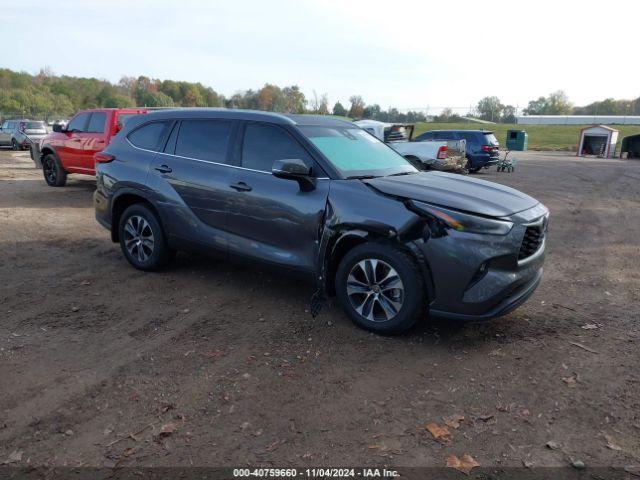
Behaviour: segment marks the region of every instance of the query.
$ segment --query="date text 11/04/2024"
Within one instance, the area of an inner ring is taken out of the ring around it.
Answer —
[[[246,469],[233,469],[233,477],[240,478],[244,477],[289,478],[301,477],[314,478],[355,478],[359,477],[366,478],[395,478],[399,476],[398,471],[381,468],[363,468],[359,469],[349,468],[309,468],[302,470],[298,470],[294,468],[282,469],[271,468],[267,469]]]

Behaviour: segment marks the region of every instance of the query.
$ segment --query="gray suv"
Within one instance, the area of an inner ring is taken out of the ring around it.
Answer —
[[[177,250],[197,250],[218,256],[268,264],[302,274],[317,284],[310,310],[316,313],[326,295],[336,295],[346,313],[359,325],[375,332],[390,333],[407,330],[420,316],[427,314],[465,320],[485,320],[507,313],[525,301],[537,287],[542,277],[548,209],[533,198],[507,186],[447,173],[418,171],[397,152],[354,124],[328,117],[280,114],[240,110],[186,109],[157,111],[131,118],[106,149],[95,154],[97,188],[94,195],[96,218],[108,230],[130,264],[141,270],[156,270],[167,264]]]
[[[36,144],[48,133],[45,122],[25,119],[18,119],[16,120],[6,120],[0,126],[0,146],[11,146],[13,150],[29,149],[32,144]]]

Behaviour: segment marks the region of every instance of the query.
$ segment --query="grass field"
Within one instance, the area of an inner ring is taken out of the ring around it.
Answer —
[[[494,132],[502,148],[506,142],[506,132],[510,129],[522,129],[528,133],[528,147],[532,150],[576,150],[579,137],[579,130],[585,126],[577,125],[528,125],[461,123],[417,123],[415,128],[414,137],[428,130],[455,129],[486,129]],[[611,126],[619,131],[617,150],[619,150],[622,138],[629,135],[640,133],[640,125],[615,125]]]

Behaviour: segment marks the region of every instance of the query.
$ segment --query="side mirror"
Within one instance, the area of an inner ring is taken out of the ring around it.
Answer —
[[[309,191],[315,189],[315,182],[313,177],[311,168],[305,164],[301,159],[283,159],[281,160],[276,160],[272,167],[272,173],[275,177],[290,180],[295,180],[299,183],[301,191]]]
[[[63,126],[60,124],[54,123],[52,127],[53,132],[60,133],[64,132],[63,131]]]

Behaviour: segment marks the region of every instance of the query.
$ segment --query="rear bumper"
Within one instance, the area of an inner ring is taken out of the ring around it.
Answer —
[[[98,190],[96,190],[93,195],[93,200],[95,212],[95,217],[98,223],[111,232],[111,217],[109,203],[108,199]]]
[[[470,163],[473,168],[479,168],[486,167],[497,164],[499,160],[499,156],[492,157],[488,154],[469,154],[468,157]]]

